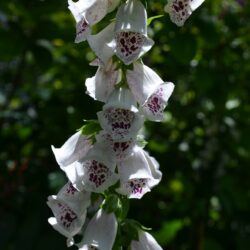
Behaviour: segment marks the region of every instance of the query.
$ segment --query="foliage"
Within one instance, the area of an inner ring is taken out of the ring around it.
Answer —
[[[174,82],[177,86],[166,110],[164,123],[147,123],[146,131],[148,142],[147,148],[160,162],[163,178],[161,184],[139,202],[132,200],[129,214],[135,219],[153,227],[157,240],[168,250],[182,249],[213,250],[228,249],[247,250],[250,244],[250,220],[249,216],[250,202],[249,170],[250,156],[250,110],[248,77],[250,70],[250,7],[249,2],[232,0],[206,1],[201,8],[194,12],[183,28],[179,28],[170,22],[169,18],[163,11],[166,0],[146,1],[150,17],[165,15],[152,21],[149,26],[150,35],[156,43],[152,50],[143,58],[147,65],[156,70],[163,79]],[[101,104],[97,104],[84,93],[84,79],[94,75],[96,69],[88,64],[94,57],[87,44],[73,44],[75,22],[67,9],[67,2],[59,0],[49,1],[10,0],[0,2],[0,143],[0,215],[0,249],[6,250],[13,249],[66,249],[65,239],[51,228],[47,222],[50,212],[45,202],[49,194],[56,193],[66,180],[54,160],[50,145],[60,146],[73,132],[84,124],[83,119],[97,119],[92,115],[101,109]]]

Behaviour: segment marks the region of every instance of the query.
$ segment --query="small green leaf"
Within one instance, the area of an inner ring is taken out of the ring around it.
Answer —
[[[158,16],[153,16],[147,19],[147,26],[149,26],[154,19],[157,19],[162,17],[165,15],[156,15]]]
[[[109,194],[106,198],[103,204],[102,208],[108,213],[112,213],[112,212],[116,214],[120,212],[122,205],[120,200],[118,196],[114,194]]]
[[[89,120],[84,122],[88,123],[84,125],[79,129],[83,135],[88,135],[90,136],[95,134],[99,132],[101,129],[99,122],[96,120]]]
[[[128,198],[124,196],[122,196],[121,198],[120,196],[121,206],[122,204],[121,209],[119,216],[120,220],[124,220],[127,216],[129,209],[129,207],[130,203]]]

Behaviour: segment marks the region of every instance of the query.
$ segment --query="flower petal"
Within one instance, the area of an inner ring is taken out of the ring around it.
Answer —
[[[88,2],[89,2],[89,5],[91,1],[93,3],[92,5],[85,9],[85,17],[88,22],[92,25],[97,23],[102,19],[104,18],[108,11],[108,5],[107,0],[87,0],[89,1],[83,0],[79,0],[85,3]]]
[[[107,102],[104,106],[103,108],[105,109],[108,108],[116,108],[125,109],[129,110],[133,112],[138,112],[137,105],[136,101],[132,94],[130,90],[126,88],[118,88],[120,89],[115,89],[112,94],[109,98]]]
[[[99,209],[98,211],[88,224],[86,229],[84,233],[84,237],[82,242],[79,245],[79,250],[99,249],[102,250],[111,250],[114,243],[117,231],[118,224],[115,215],[112,213],[106,213],[103,209]]]
[[[108,13],[111,12],[119,5],[120,1],[121,0],[107,0],[108,2]]]
[[[107,14],[108,8],[108,4],[107,0],[90,0],[86,1],[84,0],[80,0],[77,2],[73,2],[72,0],[68,0],[68,7],[72,13],[77,23],[76,26],[76,35],[75,42],[78,43],[82,41],[85,41],[90,34],[90,27],[98,22]]]
[[[142,126],[144,120],[142,116],[138,114],[126,109],[115,108],[109,107],[111,108],[106,108],[106,109],[97,113],[98,119],[102,128],[108,133],[110,134],[113,140],[122,141],[126,141],[130,139],[128,138],[134,137]]]
[[[87,88],[87,92],[86,93],[96,100],[106,102],[111,93],[113,92],[115,84],[119,82],[120,80],[120,71],[116,69],[116,64],[112,63],[112,58],[111,58],[104,67],[100,66],[99,67],[95,76],[91,78],[87,78],[85,84]]]
[[[72,185],[73,184],[69,182],[65,185],[64,185],[57,195],[57,199],[58,198],[62,200],[71,207],[72,210],[79,214],[83,213],[86,208],[90,206],[90,193],[84,190],[80,191],[79,191]]]
[[[103,130],[110,134],[113,139],[119,141],[124,141],[128,140],[136,135],[139,129],[142,127],[144,120],[143,115],[139,114],[138,110],[136,106],[136,103],[129,89],[119,88],[121,89],[116,89],[110,97],[107,103],[104,105],[103,110],[97,113],[98,119]]]
[[[81,9],[80,11],[79,9],[76,5],[75,2],[71,1],[73,0],[68,0],[68,8],[71,12],[77,23],[78,22],[83,18],[81,17],[83,17],[81,13]]]
[[[147,249],[152,250],[163,250],[159,244],[156,241],[153,237],[152,235],[147,232],[140,230],[139,233],[139,241],[137,241],[133,240],[131,243],[131,250],[143,250]]]
[[[97,23],[98,22],[107,14],[107,10],[108,6],[107,0],[87,0],[89,1],[84,0],[80,0],[76,2],[74,2],[70,0],[68,0],[69,8],[72,12],[73,15],[73,11],[76,12],[76,10],[83,16],[84,16],[87,22],[92,25]]]
[[[109,169],[109,167],[105,165],[101,162],[94,160],[88,160],[83,162],[83,169],[84,173],[82,181],[83,187],[87,190],[91,192],[95,192],[98,193],[102,192],[108,188],[116,183],[118,179],[117,175]]]
[[[157,185],[158,185],[161,180],[162,176],[162,172],[159,169],[159,164],[154,157],[149,156],[148,152],[147,152],[144,150],[143,152],[146,159],[151,172],[152,178],[151,177],[148,181],[148,186],[151,188]]]
[[[85,17],[82,17],[80,21],[76,23],[76,32],[75,43],[79,43],[86,40],[87,38],[90,34],[90,26],[86,20]]]
[[[157,73],[142,63],[136,62],[133,65],[133,70],[127,70],[126,75],[129,87],[135,98],[139,103],[141,105],[143,105],[150,96],[155,92],[158,87],[164,81],[156,74]]]
[[[115,32],[115,41],[113,44],[117,56],[127,65],[131,63],[136,60],[149,50],[154,44],[153,40],[149,39],[147,36],[147,15],[146,10],[143,5],[139,0],[130,0],[125,3],[119,7],[116,17]]]
[[[162,121],[163,119],[163,112],[167,104],[168,100],[172,93],[174,89],[174,84],[170,82],[168,82],[160,85],[157,90],[153,93],[142,107],[142,109],[145,115],[149,120],[156,121]]]
[[[142,35],[147,36],[147,13],[145,8],[141,2],[142,1],[136,0],[130,0],[126,3],[122,4],[119,8],[117,12],[116,17],[115,32],[117,33],[121,31],[129,31],[142,34]]]
[[[192,10],[193,11],[197,9],[205,0],[189,0],[190,6]]]
[[[52,150],[55,156],[57,162],[61,167],[65,167],[80,159],[86,155],[89,150],[92,146],[92,141],[87,137],[83,135],[82,135],[80,131],[78,131],[65,142],[61,148],[55,148],[52,144]]]
[[[84,189],[88,191],[95,192],[100,193],[98,192],[103,192],[105,190],[110,186],[116,183],[118,179],[118,175],[114,173],[115,168],[115,164],[112,159],[110,159],[109,155],[106,154],[106,150],[103,145],[102,148],[99,144],[95,144],[95,145],[91,151],[87,155],[82,163],[82,169],[83,173],[82,178],[82,184]]]
[[[77,190],[83,190],[81,182],[84,173],[83,170],[82,163],[77,161],[76,161],[71,164],[65,167],[61,166],[60,167],[65,173],[67,177],[72,184]]]
[[[87,40],[89,44],[89,45],[96,55],[101,61],[104,65],[108,62],[108,60],[112,57],[114,53],[114,49],[107,44],[112,44],[112,42],[114,38],[114,23],[110,23],[110,24],[97,34],[88,36]]]
[[[195,9],[199,7],[204,1],[205,0],[169,0],[167,5],[166,6],[166,12],[168,12],[170,16],[171,21],[177,25],[178,26],[183,26],[185,22]]]
[[[116,190],[117,192],[128,196],[128,198],[136,198],[140,199],[144,194],[150,191],[149,181],[154,178],[152,175],[150,168],[143,149],[139,147],[135,147],[134,152],[131,156],[118,164],[118,171],[120,176],[121,186]]]
[[[48,218],[48,222],[53,226],[53,228],[63,235],[69,238],[70,238],[77,234],[81,229],[85,221],[86,215],[86,210],[82,210],[84,211],[80,214],[77,214],[70,206],[56,196],[50,196],[49,195],[47,204],[51,209],[55,217]]]
[[[146,38],[145,36],[140,33],[134,32],[121,31],[116,33],[115,37],[116,45],[116,55],[127,65],[138,59],[141,52],[141,50],[145,42]]]
[[[110,157],[114,159],[115,162],[119,162],[125,159],[131,155],[133,148],[135,145],[135,140],[132,138],[131,138],[126,141],[121,142],[113,140],[110,134],[108,134],[104,131],[101,131],[96,137],[97,143],[103,144],[106,148],[107,150],[107,154],[111,156]]]

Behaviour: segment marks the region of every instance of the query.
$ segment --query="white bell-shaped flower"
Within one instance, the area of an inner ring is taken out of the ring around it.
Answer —
[[[82,242],[78,245],[79,249],[80,250],[111,250],[113,246],[116,236],[118,224],[115,216],[114,213],[106,213],[103,209],[99,209],[95,215],[90,221],[87,226],[86,231],[85,229],[84,236]]]
[[[97,143],[103,144],[106,149],[109,156],[109,157],[113,158],[115,162],[119,162],[125,159],[131,155],[134,145],[135,147],[136,142],[134,138],[130,138],[126,141],[116,141],[112,138],[110,134],[106,133],[105,131],[101,131],[96,137]]]
[[[99,22],[108,12],[112,11],[116,8],[120,1],[116,0],[80,0],[76,2],[71,1],[73,0],[68,0],[68,7],[72,13],[76,21],[76,35],[75,42],[78,43],[87,39],[87,38],[90,34],[90,27]]]
[[[55,148],[52,144],[52,150],[55,156],[57,162],[61,167],[65,167],[80,159],[84,157],[92,146],[92,141],[86,136],[82,135],[80,131],[78,131],[65,142],[62,147],[58,148]]]
[[[103,111],[97,112],[98,119],[103,130],[110,134],[113,139],[119,141],[125,141],[131,138],[135,137],[139,129],[142,127],[144,120],[143,116],[140,114],[136,106],[136,102],[131,94],[130,90],[123,88],[119,88],[114,91],[111,95],[107,103],[103,107]]]
[[[151,190],[151,188],[158,184],[161,180],[162,174],[159,169],[159,165],[156,160],[148,155],[143,149],[139,147],[135,147],[132,155],[123,161],[117,164],[118,166],[118,172],[120,176],[120,187],[116,191],[121,194],[125,195],[129,198],[135,198],[140,199],[143,195]]]
[[[131,91],[141,107],[143,112],[147,119],[154,121],[162,121],[163,117],[163,112],[167,104],[168,100],[172,93],[174,88],[174,84],[170,82],[165,82],[161,79],[157,73],[145,65],[139,62],[135,62],[133,66],[133,70],[127,70],[126,74],[127,80],[129,86]]]
[[[84,210],[88,208],[90,204],[90,192],[83,190],[80,191],[75,188],[72,184],[73,183],[69,182],[63,186],[57,195],[57,198],[62,200],[71,207],[71,209],[77,213],[78,214],[80,214],[84,212]]]
[[[80,161],[76,161],[71,164],[65,167],[60,167],[65,173],[69,181],[72,183],[73,187],[77,189],[78,190],[83,190],[82,183],[82,179],[84,174],[82,164]]]
[[[89,35],[87,39],[88,42],[90,47],[94,52],[96,55],[100,60],[103,65],[106,65],[107,63],[114,54],[114,49],[109,46],[110,42],[111,44],[114,38],[114,27],[115,25],[113,21],[112,23],[111,23],[98,33],[94,35]]]
[[[187,20],[194,10],[195,10],[205,1],[203,0],[168,0],[168,3],[165,8],[166,12],[168,12],[170,16],[171,21],[177,25],[178,26],[183,26],[186,20]]]
[[[114,172],[115,168],[115,164],[109,156],[106,151],[107,151],[105,147],[100,145],[96,144],[89,152],[81,163],[82,167],[80,170],[78,167],[78,176],[80,176],[81,182],[77,181],[77,187],[82,186],[82,188],[86,190],[91,192],[95,192],[99,193],[105,191],[109,187],[113,185],[118,181],[118,175]]]
[[[131,63],[136,60],[149,50],[150,50],[154,43],[147,35],[147,13],[145,8],[140,0],[128,0],[127,2],[121,5],[118,9],[116,17],[115,30],[115,40],[109,44],[114,50],[117,56],[127,65]]]
[[[47,205],[50,207],[54,215],[54,217],[49,218],[48,221],[52,226],[53,228],[63,235],[69,239],[69,241],[72,241],[73,236],[75,236],[81,229],[85,221],[86,215],[86,209],[81,209],[79,208],[86,205],[77,200],[71,201],[70,205],[62,199],[60,197],[52,195],[48,197]],[[78,206],[79,210],[77,211],[73,210]],[[80,209],[81,213],[77,213],[79,212]]]
[[[137,100],[140,105],[143,105],[150,96],[155,92],[159,85],[163,83],[163,81],[159,76],[157,73],[147,66],[139,62],[135,62],[133,65],[133,70],[127,70],[126,72],[126,76],[129,87],[136,100]]]
[[[158,86],[156,90],[148,99],[142,106],[142,110],[147,119],[151,120],[152,121],[162,121],[163,119],[163,112],[167,104],[168,100],[172,93],[174,89],[174,84],[170,82],[166,82]]]
[[[90,204],[90,193],[84,190],[80,192],[74,188],[72,184],[69,182],[63,186],[57,195],[49,196],[47,204],[51,209],[55,217],[48,218],[49,223],[53,226],[54,229],[58,231],[69,239],[69,242],[72,241],[72,237],[78,233],[83,225],[85,221],[86,214],[86,210]]]
[[[90,96],[96,100],[103,101],[101,102],[106,102],[108,98],[113,91],[115,87],[115,84],[119,82],[121,79],[121,74],[120,70],[117,69],[117,64],[112,62],[112,58],[110,58],[106,65],[99,65],[98,69],[94,77],[88,78],[86,79],[85,84],[87,89],[86,93]]]
[[[139,233],[139,240],[137,241],[133,240],[131,243],[130,248],[132,250],[163,250],[159,244],[156,241],[152,235],[147,232],[141,230],[137,233]]]

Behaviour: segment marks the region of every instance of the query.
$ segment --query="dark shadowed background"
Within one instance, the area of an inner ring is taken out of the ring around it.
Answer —
[[[160,163],[164,175],[162,182],[141,200],[132,200],[129,216],[140,221],[143,225],[154,228],[152,232],[165,250],[248,250],[250,245],[250,86],[250,1],[222,0],[214,1],[206,0],[204,4],[195,12],[181,29],[171,23],[167,14],[163,17],[152,22],[149,28],[149,36],[155,40],[155,46],[143,59],[145,63],[159,73],[164,80],[174,82],[176,87],[165,113],[164,123],[147,122],[146,133],[149,142],[146,148]],[[58,250],[66,249],[65,238],[51,228],[46,219],[52,215],[46,204],[47,196],[55,193],[66,181],[64,173],[59,170],[49,145],[61,146],[83,123],[83,119],[95,119],[103,104],[94,101],[85,94],[84,79],[94,75],[96,68],[88,65],[94,56],[86,43],[74,44],[75,22],[67,8],[67,0],[2,0],[0,4],[0,209],[0,250]],[[165,0],[152,1],[148,0],[148,16],[164,14]],[[110,14],[105,21],[114,17]]]

